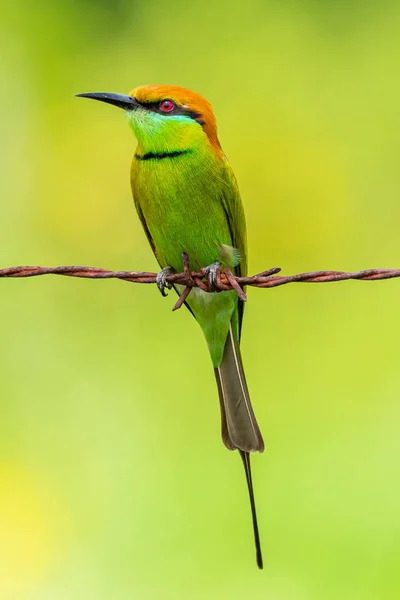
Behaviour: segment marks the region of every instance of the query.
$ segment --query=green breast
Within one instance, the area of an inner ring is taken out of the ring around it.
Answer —
[[[227,218],[221,200],[224,188],[227,184],[223,170],[225,165],[209,151],[194,149],[183,153],[172,153],[161,158],[151,157],[144,160],[133,158],[132,171],[132,189],[135,203],[144,220],[149,234],[152,239],[161,266],[171,266],[179,272],[182,267],[181,255],[183,251],[188,252],[192,269],[197,269],[206,266],[219,259],[221,244],[233,245]]]

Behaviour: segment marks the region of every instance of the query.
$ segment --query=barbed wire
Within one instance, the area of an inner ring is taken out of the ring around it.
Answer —
[[[251,286],[259,288],[271,288],[291,283],[318,283],[335,282],[347,280],[373,281],[400,277],[400,269],[371,269],[353,272],[333,271],[325,271],[305,272],[290,276],[276,275],[282,270],[276,267],[251,276],[242,277],[233,275],[230,269],[226,267],[224,269],[218,268],[216,274],[215,281],[211,287],[214,292],[234,290],[244,302],[248,298],[243,290],[243,286]],[[64,266],[52,267],[30,266],[18,266],[0,269],[0,278],[12,278],[31,277],[49,274],[92,279],[118,279],[130,282],[146,284],[157,284],[157,273],[136,271],[113,271],[96,267],[82,266]],[[165,280],[169,287],[177,285],[184,286],[184,289],[175,305],[173,310],[180,308],[193,288],[197,287],[206,292],[210,292],[210,282],[204,268],[199,271],[190,271],[189,264],[189,256],[182,252],[183,272],[166,275]]]

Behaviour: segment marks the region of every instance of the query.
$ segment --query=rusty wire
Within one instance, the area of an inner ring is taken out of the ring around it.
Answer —
[[[371,269],[354,272],[328,271],[307,272],[289,276],[276,275],[282,270],[276,267],[252,276],[241,277],[233,275],[229,268],[225,267],[223,271],[218,269],[213,292],[234,290],[244,302],[248,299],[242,287],[249,286],[261,288],[270,288],[292,283],[319,283],[352,280],[372,281],[400,277],[400,269]],[[150,272],[128,271],[113,271],[100,268],[84,266],[67,266],[51,267],[29,266],[19,266],[0,269],[0,278],[9,278],[30,277],[50,274],[93,279],[117,279],[137,283],[152,284],[156,283],[156,273]],[[210,292],[210,286],[203,269],[197,272],[190,271],[188,254],[182,253],[184,272],[171,274],[166,277],[167,284],[184,286],[184,290],[172,310],[180,309],[193,287],[198,287],[206,292]]]

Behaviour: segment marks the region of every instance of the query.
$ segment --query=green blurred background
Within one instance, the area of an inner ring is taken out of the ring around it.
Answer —
[[[1,281],[0,398],[0,600],[244,599],[267,600],[396,599],[400,597],[399,281],[293,285],[266,291],[249,289],[242,349],[254,404],[267,444],[265,455],[254,457],[253,466],[265,562],[263,573],[256,569],[246,486],[239,457],[226,451],[221,443],[217,394],[208,354],[199,328],[185,310],[172,314],[174,294],[163,300],[154,287],[51,277]],[[125,93],[141,83],[172,83],[192,88],[211,100],[217,115],[221,142],[237,174],[247,215],[250,273],[280,265],[286,274],[316,269],[357,269],[400,266],[399,201],[400,6],[397,2],[271,1],[165,2],[145,0],[36,2],[25,0],[2,7],[0,26],[1,95],[0,267],[22,264],[85,264],[117,269],[157,269],[135,213],[129,187],[129,170],[135,142],[119,110],[74,98],[74,93],[99,90]]]

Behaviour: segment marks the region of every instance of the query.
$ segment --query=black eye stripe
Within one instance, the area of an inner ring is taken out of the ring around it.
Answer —
[[[204,122],[201,118],[202,116],[199,112],[191,110],[184,106],[180,106],[175,103],[171,98],[165,98],[161,100],[156,102],[143,102],[137,101],[145,111],[146,110],[167,116],[181,115],[188,116],[203,126]],[[174,107],[170,112],[164,111],[160,108],[161,103],[166,100],[170,100],[174,103]]]

